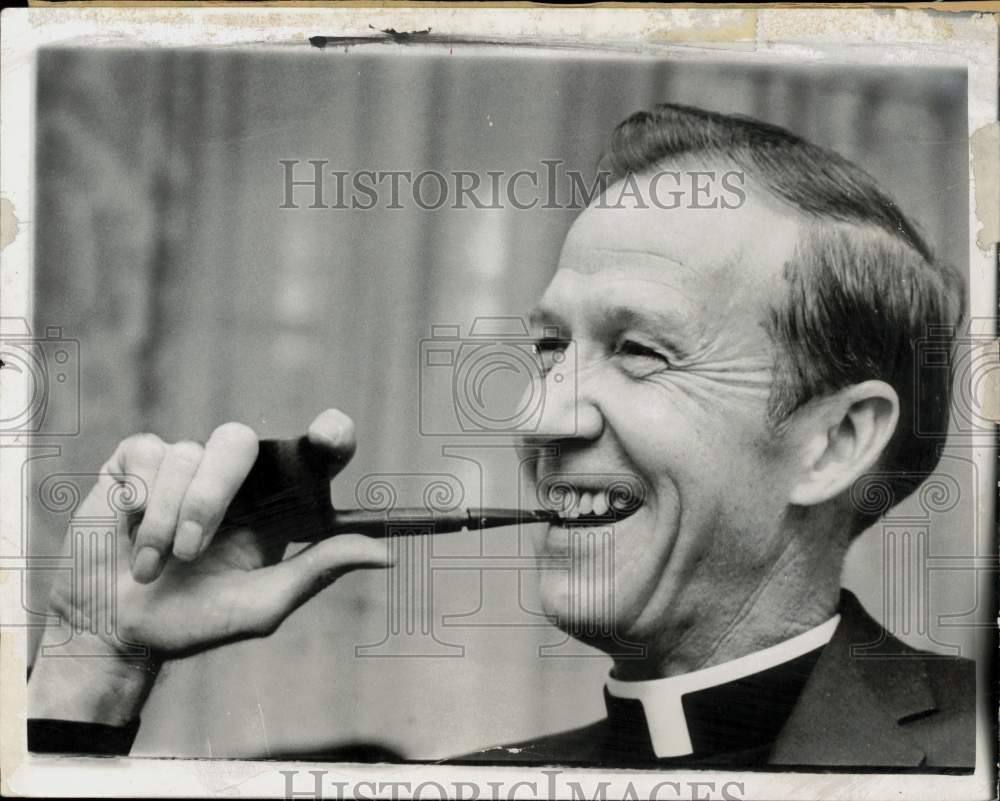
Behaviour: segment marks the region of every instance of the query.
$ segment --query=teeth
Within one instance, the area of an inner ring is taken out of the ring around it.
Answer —
[[[604,516],[608,511],[608,503],[607,492],[602,491],[595,494],[593,502],[593,507],[592,511],[596,515]]]
[[[608,491],[602,489],[586,491],[573,487],[562,485],[557,494],[550,495],[551,500],[543,504],[566,519],[576,519],[582,516],[592,515],[604,517],[612,510],[618,511],[617,507],[610,501]]]

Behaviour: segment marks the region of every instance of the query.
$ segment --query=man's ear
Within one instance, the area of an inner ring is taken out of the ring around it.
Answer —
[[[799,479],[792,489],[789,501],[795,505],[812,506],[834,498],[847,489],[859,478],[875,466],[896,429],[899,416],[899,399],[894,389],[884,381],[870,380],[848,387],[799,410],[806,418],[796,422],[796,427],[803,436],[802,463]]]

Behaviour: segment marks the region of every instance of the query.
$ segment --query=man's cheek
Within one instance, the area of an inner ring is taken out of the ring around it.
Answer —
[[[696,448],[716,454],[731,452],[736,446],[753,446],[763,432],[766,421],[766,396],[761,393],[740,391],[687,371],[678,371],[637,385],[609,400],[606,416],[630,455],[651,454],[650,458],[669,458],[671,454],[685,454]]]
[[[557,624],[566,619],[570,606],[568,596],[569,584],[568,575],[565,570],[542,569],[538,570],[538,597],[540,606],[543,613],[554,616]]]
[[[544,552],[546,548],[546,542],[548,534],[548,526],[539,525],[532,527],[531,539],[532,545],[536,554],[540,554]]]

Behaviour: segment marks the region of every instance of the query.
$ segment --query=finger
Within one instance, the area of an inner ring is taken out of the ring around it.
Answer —
[[[138,583],[150,583],[160,574],[166,556],[170,553],[177,525],[181,503],[201,461],[204,450],[203,446],[193,442],[180,442],[168,447],[153,482],[152,490],[133,547],[131,564],[133,577]]]
[[[395,565],[394,556],[388,540],[371,538],[356,534],[344,534],[316,543],[283,562],[253,571],[248,577],[249,581],[242,596],[253,601],[242,608],[241,620],[235,621],[245,634],[270,634],[292,612],[321,590],[345,574],[358,569],[387,568]]]
[[[102,468],[99,483],[104,491],[100,499],[102,503],[112,502],[115,507],[114,511],[123,511],[130,514],[141,512],[147,504],[157,472],[166,452],[167,446],[158,436],[149,433],[133,435],[120,442],[115,451]],[[109,492],[113,489],[118,489],[112,500]]]
[[[346,414],[336,409],[327,409],[316,417],[307,429],[307,437],[310,443],[324,450],[329,457],[327,468],[328,477],[332,478],[342,470],[354,455],[357,444],[353,420]]]
[[[193,478],[187,488],[180,506],[176,535],[173,542],[173,554],[181,560],[194,560],[207,548],[233,499],[255,462],[258,452],[258,439],[253,429],[238,423],[225,423],[213,432],[205,446],[204,452]]]

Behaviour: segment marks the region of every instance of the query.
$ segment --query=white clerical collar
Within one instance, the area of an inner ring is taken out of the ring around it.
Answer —
[[[609,675],[606,685],[608,692],[613,696],[641,701],[654,752],[659,759],[693,754],[693,748],[681,699],[685,694],[732,682],[778,666],[826,645],[831,639],[840,619],[839,613],[826,622],[797,636],[764,649],[730,661],[684,674],[659,679],[636,681],[621,681]]]

